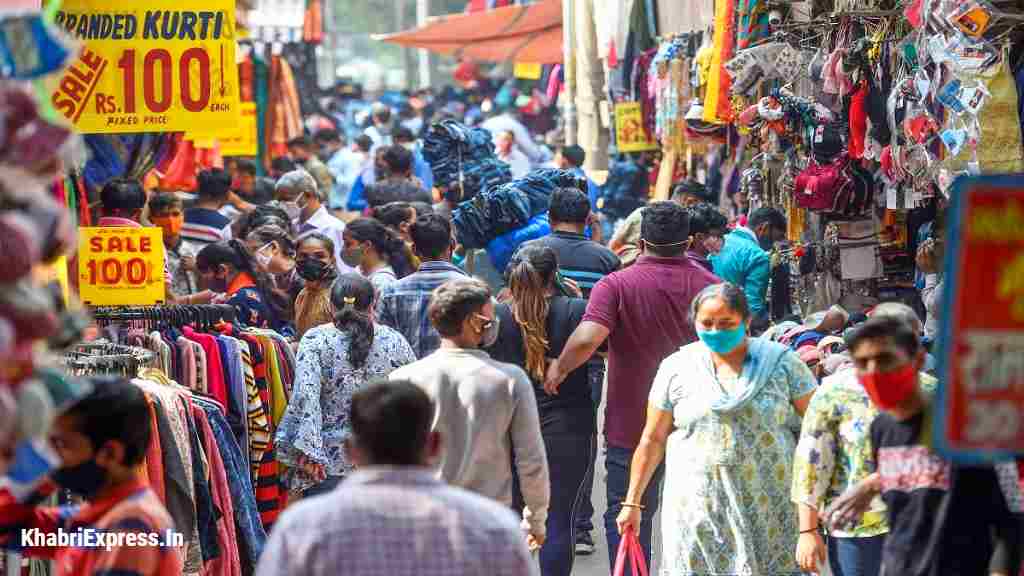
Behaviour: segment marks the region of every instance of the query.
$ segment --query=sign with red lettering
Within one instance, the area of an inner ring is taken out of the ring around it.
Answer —
[[[1024,453],[1024,175],[962,178],[954,185],[953,200],[948,225],[941,325],[938,350],[940,381],[938,401],[940,426],[935,427],[937,446],[947,455],[961,461],[989,460]]]
[[[82,133],[183,132],[200,125],[233,129],[239,118],[239,90],[236,61],[235,0],[148,0],[144,2],[119,3],[106,0],[65,0],[54,22],[83,43],[77,60],[70,65],[52,92],[52,106]]]
[[[78,260],[79,290],[81,299],[84,303],[95,306],[110,305],[148,305],[162,303],[165,298],[164,248],[161,229],[153,227],[84,227],[79,229],[80,237]]]

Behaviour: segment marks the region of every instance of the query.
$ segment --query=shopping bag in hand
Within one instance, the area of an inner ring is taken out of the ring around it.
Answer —
[[[631,564],[633,576],[648,576],[648,571],[644,554],[636,533],[633,529],[629,529],[622,534],[616,560],[613,576],[627,576],[625,568],[628,560]]]

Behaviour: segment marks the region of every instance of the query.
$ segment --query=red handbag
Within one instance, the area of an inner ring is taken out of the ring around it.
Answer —
[[[648,570],[644,554],[635,531],[631,529],[623,533],[621,537],[616,559],[613,576],[626,576],[626,571],[625,569],[627,560],[631,561],[632,573],[633,576],[648,576]]]
[[[799,207],[812,211],[827,212],[834,211],[844,194],[848,195],[852,192],[850,188],[853,184],[847,169],[848,158],[844,153],[831,162],[824,164],[813,162],[795,178],[794,200]]]

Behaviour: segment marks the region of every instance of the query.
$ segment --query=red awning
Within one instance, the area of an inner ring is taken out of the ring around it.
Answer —
[[[409,47],[421,48],[440,53],[489,61],[508,61],[542,63],[558,63],[562,61],[562,15],[561,0],[542,0],[534,4],[510,6],[470,14],[462,13],[433,18],[423,27],[393,34],[378,36],[379,40]]]

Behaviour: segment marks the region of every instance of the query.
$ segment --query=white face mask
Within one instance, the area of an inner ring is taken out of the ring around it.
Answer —
[[[283,203],[283,208],[291,219],[298,219],[302,214],[302,212],[309,203],[299,203],[304,199],[304,195],[300,195],[296,200]]]

